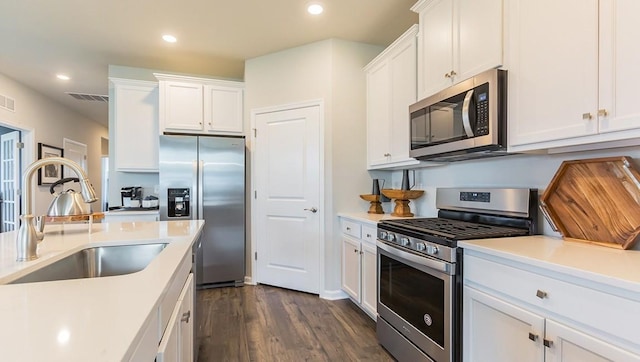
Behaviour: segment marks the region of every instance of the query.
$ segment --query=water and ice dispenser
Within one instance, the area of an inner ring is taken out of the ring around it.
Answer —
[[[168,217],[190,217],[190,188],[168,188]]]

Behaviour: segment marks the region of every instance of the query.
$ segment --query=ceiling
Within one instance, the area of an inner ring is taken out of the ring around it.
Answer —
[[[319,17],[306,14],[307,0],[114,0],[102,1],[68,0],[45,1],[31,0],[9,0],[0,2],[0,72],[9,77],[38,91],[50,98],[106,126],[108,122],[108,106],[103,102],[77,100],[64,92],[100,95],[108,95],[108,64],[237,79],[243,79],[245,60],[296,46],[330,38],[336,38],[386,46],[417,21],[417,14],[408,10],[417,0],[320,0],[326,9]],[[167,33],[175,35],[179,42],[172,44],[164,42],[160,37]],[[58,73],[68,74],[72,79],[64,82],[55,78]]]

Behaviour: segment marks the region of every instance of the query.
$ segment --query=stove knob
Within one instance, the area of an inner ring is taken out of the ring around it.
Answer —
[[[439,250],[438,249],[436,246],[432,246],[430,245],[425,248],[428,250],[426,250],[428,254],[433,255],[437,254]]]
[[[401,237],[403,238],[400,238],[400,243],[402,246],[406,246],[410,245],[410,241],[409,238],[405,237]]]
[[[380,239],[386,240],[388,236],[388,233],[385,231],[381,231],[380,234]]]
[[[424,243],[420,242],[416,244],[416,249],[419,251],[425,251],[426,247]]]
[[[396,238],[395,234],[392,233],[388,233],[388,235],[387,240],[391,242],[393,242],[397,239]]]

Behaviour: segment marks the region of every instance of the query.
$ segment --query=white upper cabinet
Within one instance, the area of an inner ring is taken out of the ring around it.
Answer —
[[[485,70],[501,66],[503,61],[503,0],[422,0],[415,4],[411,10],[418,13],[420,28],[418,36],[418,99],[422,99],[458,82],[469,78]]]
[[[506,15],[508,21],[506,65],[509,71],[509,151],[523,151],[570,146],[621,140],[640,136],[640,102],[636,102],[637,85],[640,81],[640,73],[635,69],[640,62],[640,49],[635,42],[640,35],[640,24],[635,17],[640,11],[640,2],[632,0],[575,0],[558,2],[550,0],[535,1],[515,0],[507,2]]]
[[[157,73],[153,75],[160,80],[160,123],[162,132],[244,135],[243,109],[243,99],[244,83],[238,82],[170,75]]]
[[[116,170],[126,172],[158,172],[158,153],[159,149],[158,126],[158,84],[153,82],[114,78],[110,78],[114,92],[113,106],[114,148],[114,161]]]
[[[414,25],[365,67],[367,83],[367,169],[379,169],[419,165],[419,161],[409,157],[410,141],[410,129],[409,106],[416,101],[416,43],[417,25]]]

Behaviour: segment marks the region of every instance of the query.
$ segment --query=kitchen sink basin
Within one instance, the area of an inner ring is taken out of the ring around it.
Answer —
[[[81,250],[58,261],[32,272],[9,283],[14,284],[51,281],[86,278],[91,278],[122,275],[133,273],[143,270],[167,245],[166,243],[155,243],[153,244],[146,244],[111,246],[93,247]]]

